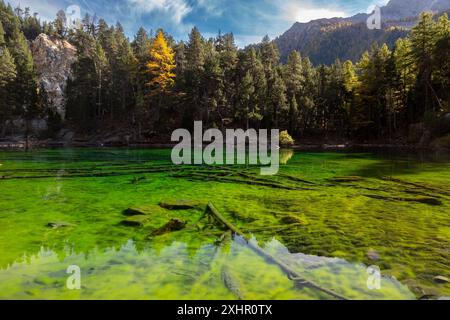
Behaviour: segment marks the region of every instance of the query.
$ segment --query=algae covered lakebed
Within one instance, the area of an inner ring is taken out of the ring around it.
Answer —
[[[28,152],[0,151],[0,299],[334,299],[330,295],[286,274],[285,270],[255,249],[265,252],[306,279],[349,299],[403,299],[450,297],[450,158],[360,153],[307,153],[282,150],[280,174],[272,177],[260,176],[258,167],[236,166],[175,166],[170,163],[170,149],[57,149]],[[248,241],[236,235],[205,213],[210,201],[226,220],[252,239]],[[69,290],[66,285],[68,267],[74,265],[81,269],[81,290]],[[382,277],[379,288],[369,288],[372,267],[379,268]]]

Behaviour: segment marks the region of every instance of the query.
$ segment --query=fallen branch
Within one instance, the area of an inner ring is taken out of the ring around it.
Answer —
[[[407,198],[389,197],[378,195],[365,195],[363,196],[378,200],[391,201],[409,202],[413,202],[436,206],[442,205],[441,201],[435,198],[431,197],[430,197]]]
[[[278,259],[265,251],[258,246],[251,242],[249,237],[247,236],[235,226],[226,219],[214,206],[211,202],[209,202],[207,208],[216,220],[224,225],[228,228],[235,234],[239,236],[245,240],[250,248],[256,253],[263,257],[269,261],[279,266],[282,271],[288,275],[289,279],[308,287],[316,289],[329,295],[340,300],[347,300],[345,297],[331,290],[324,288],[317,284],[312,281],[304,279],[298,272],[294,270],[283,262]]]

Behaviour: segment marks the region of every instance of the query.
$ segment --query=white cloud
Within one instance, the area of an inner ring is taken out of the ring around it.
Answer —
[[[326,18],[343,17],[348,17],[349,15],[346,11],[341,8],[337,8],[336,5],[324,6],[319,7],[315,5],[313,1],[307,0],[286,0],[281,9],[281,19],[282,19],[291,23],[296,22],[308,22],[314,20]]]
[[[181,24],[185,16],[189,14],[192,10],[192,7],[184,0],[127,0],[130,5],[138,12],[142,13],[146,13],[161,12],[167,15],[173,22],[177,24]]]
[[[222,15],[224,11],[223,9],[226,4],[224,4],[222,0],[196,0],[196,5],[197,7],[205,10],[209,15],[216,16],[220,16]]]
[[[296,19],[294,19],[298,22],[308,22],[314,20],[325,18],[344,17],[348,16],[347,15],[344,11],[341,11],[323,8],[308,9],[304,8],[306,9],[299,9],[295,14]]]
[[[23,9],[29,7],[32,13],[37,12],[42,20],[54,20],[58,11],[66,8],[61,8],[53,3],[49,3],[49,1],[45,0],[38,0],[40,1],[32,0],[7,0],[14,8],[19,6]]]

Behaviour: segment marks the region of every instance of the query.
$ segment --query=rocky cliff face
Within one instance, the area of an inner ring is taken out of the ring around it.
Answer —
[[[77,51],[75,47],[68,42],[55,37],[51,37],[42,33],[32,42],[31,47],[35,65],[40,83],[47,93],[50,105],[64,120],[65,116],[65,100],[64,93],[67,81],[71,74],[71,66],[76,60],[76,55]]]

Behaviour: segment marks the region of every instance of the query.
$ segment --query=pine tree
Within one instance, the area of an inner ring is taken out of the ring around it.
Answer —
[[[317,73],[308,57],[302,59],[302,66],[303,82],[301,86],[300,99],[297,101],[299,106],[299,111],[303,129],[306,130],[312,126],[315,115],[315,102],[317,94]]]
[[[269,102],[272,108],[271,121],[273,128],[279,128],[280,122],[281,119],[285,118],[286,114],[289,109],[287,103],[286,91],[286,87],[282,78],[277,69],[275,69],[271,80],[272,84],[269,90]]]
[[[343,74],[344,104],[344,108],[346,113],[345,116],[348,127],[347,129],[351,129],[352,124],[351,121],[354,115],[355,108],[356,94],[357,87],[358,83],[358,78],[356,72],[355,67],[352,61],[348,60],[343,64]]]
[[[15,30],[9,42],[9,48],[16,64],[17,75],[14,86],[14,91],[16,112],[30,119],[40,112],[36,109],[37,95],[37,82],[32,55],[28,45],[28,43],[24,35],[20,30]]]
[[[77,48],[77,61],[72,67],[72,77],[68,79],[66,94],[67,104],[66,111],[68,119],[78,124],[80,128],[86,131],[90,131],[94,129],[96,124],[98,113],[102,115],[107,113],[109,100],[105,99],[110,95],[108,90],[108,94],[100,95],[99,90],[100,86],[99,81],[100,77],[97,68],[100,67],[100,59],[96,59],[96,53],[101,52],[97,46],[97,43],[93,37],[82,30],[76,30],[74,37],[74,41]],[[106,84],[102,81],[104,85],[102,90],[106,90]],[[99,97],[104,97],[103,102]]]
[[[22,30],[24,34],[27,39],[32,41],[33,40],[42,32],[41,24],[38,18],[37,19],[38,14],[36,12],[32,15],[29,14],[29,8],[26,8],[25,11],[26,12],[24,18],[22,22]]]
[[[5,88],[7,85],[15,80],[17,74],[15,65],[14,60],[7,47],[0,47],[0,87]]]
[[[433,58],[433,49],[437,41],[437,36],[439,33],[435,22],[434,22],[432,13],[425,12],[421,14],[418,24],[413,28],[410,35],[412,51],[412,55],[417,66],[418,70],[418,86],[416,92],[416,97],[417,101],[416,108],[415,117],[421,117],[423,113],[435,108],[437,100],[432,84]]]
[[[261,56],[262,62],[264,66],[268,77],[271,72],[272,74],[273,69],[277,67],[279,63],[280,55],[279,56],[279,51],[275,43],[273,43],[267,35],[263,38],[261,45]]]
[[[413,112],[409,110],[408,105],[409,98],[416,82],[416,70],[417,68],[414,62],[412,55],[411,41],[407,38],[403,39],[399,39],[396,43],[393,55],[394,63],[396,71],[395,74],[396,77],[394,85],[395,112],[394,116],[396,117],[397,113],[401,113],[405,112],[413,116]],[[396,127],[396,119],[394,119],[394,127]]]
[[[253,96],[255,92],[255,88],[253,84],[253,80],[252,76],[248,70],[241,82],[239,87],[238,100],[238,106],[236,110],[235,117],[243,123],[244,123],[247,129],[249,128],[250,124],[250,120],[255,118],[255,111],[257,110],[253,110],[252,104],[253,100]]]
[[[12,86],[16,78],[17,73],[15,64],[13,58],[6,47],[0,45],[0,123],[4,123],[4,121],[10,118],[12,114],[13,110],[11,107],[15,101],[12,101],[12,95],[11,93],[13,89]],[[1,137],[6,133],[2,130],[0,133]],[[6,129],[5,125],[2,129]],[[0,28],[1,30],[1,23]]]
[[[67,30],[66,27],[67,20],[65,12],[63,10],[59,10],[57,13],[57,16],[54,22],[54,27],[56,32],[60,37],[64,38],[66,35]]]
[[[221,66],[220,54],[216,49],[215,41],[211,40],[205,44],[205,57],[203,85],[205,92],[205,97],[202,102],[203,107],[202,110],[203,115],[202,118],[211,126],[217,126],[217,120],[221,121],[220,117],[218,107],[224,104],[224,90],[225,92],[224,73]]]
[[[203,85],[204,81],[205,53],[205,41],[197,28],[194,26],[189,36],[189,40],[187,44],[186,57],[186,69],[184,75],[185,90],[186,90],[188,101],[185,107],[190,108],[184,113],[185,117],[184,122],[186,126],[192,126],[193,120],[201,118],[203,113],[202,98],[204,94],[204,89]]]
[[[300,99],[300,95],[302,91],[302,86],[304,82],[302,66],[302,60],[299,51],[292,51],[288,58],[288,61],[284,69],[284,77],[287,89],[288,98],[290,102],[290,106],[288,120],[288,126],[291,133],[295,132],[296,123],[298,119],[298,105],[297,101]]]
[[[134,53],[136,57],[139,61],[140,65],[146,65],[150,59],[151,41],[146,31],[142,26],[138,31],[132,44],[132,47],[134,51]]]
[[[438,32],[438,38],[435,45],[433,54],[434,68],[434,82],[436,83],[437,93],[442,100],[440,104],[441,111],[450,111],[450,36],[450,22],[446,13],[439,18],[437,26]]]

